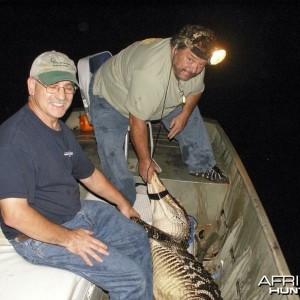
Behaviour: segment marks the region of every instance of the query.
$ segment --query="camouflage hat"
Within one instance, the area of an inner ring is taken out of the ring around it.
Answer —
[[[171,42],[171,46],[181,49],[188,47],[194,53],[199,57],[204,59],[209,60],[212,54],[213,49],[215,45],[216,37],[213,31],[209,29],[199,25],[192,25],[188,24],[183,27],[179,32],[172,37]]]

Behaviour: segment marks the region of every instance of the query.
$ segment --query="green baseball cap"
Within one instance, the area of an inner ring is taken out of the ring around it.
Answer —
[[[73,60],[72,60],[66,55],[62,53],[54,51],[44,52],[35,59],[32,65],[30,72],[30,76],[39,79],[43,84],[49,85],[61,81],[70,81],[74,83],[78,86],[78,82],[76,78],[76,74],[77,70]]]

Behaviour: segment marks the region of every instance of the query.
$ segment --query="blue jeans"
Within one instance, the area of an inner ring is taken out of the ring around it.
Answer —
[[[195,173],[204,171],[213,167],[216,165],[216,161],[213,152],[209,138],[208,133],[201,115],[198,107],[195,107],[185,127],[182,132],[178,133],[175,138],[179,145],[183,161],[186,165],[190,173],[195,171]],[[178,106],[168,115],[162,119],[163,124],[165,128],[169,131],[170,125],[171,120],[182,111],[182,106]]]
[[[124,196],[133,206],[136,199],[135,181],[131,173],[128,168],[127,162],[125,157],[124,148],[125,137],[128,130],[129,120],[112,107],[105,99],[90,95],[91,114],[97,145],[98,154],[101,164],[101,169],[105,175],[110,181]]]
[[[127,162],[124,155],[124,142],[129,123],[129,119],[125,117],[113,107],[104,99],[92,93],[93,80],[91,80],[89,93],[91,105],[91,116],[97,143],[98,153],[101,163],[101,168],[103,172],[122,194],[133,204],[136,198],[136,194],[134,178],[128,169]],[[176,135],[175,139],[178,141],[182,156],[183,161],[186,165],[189,172],[200,172],[212,168],[216,163],[206,128],[197,106],[192,113],[183,131]],[[181,112],[183,106],[178,106],[167,116],[161,120],[168,131],[172,118]]]
[[[31,239],[20,242],[12,240],[11,243],[16,251],[23,257],[31,263],[49,266],[68,270],[85,278],[89,281],[109,292],[110,299],[139,300],[143,299],[152,300],[153,296],[152,262],[149,241],[144,229],[119,213],[112,205],[101,201],[83,200],[81,209],[74,218],[62,225],[68,228],[82,228],[90,230],[94,232],[94,236],[108,245],[109,256],[102,256],[103,262],[100,263],[94,260],[92,267],[87,265],[81,257],[70,252],[66,248],[56,245],[46,243]]]

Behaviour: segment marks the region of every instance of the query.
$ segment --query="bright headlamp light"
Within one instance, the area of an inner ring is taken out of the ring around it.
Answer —
[[[223,49],[215,49],[212,53],[211,57],[208,59],[208,63],[211,65],[215,65],[219,63],[224,60],[224,59],[226,55],[226,51]]]
[[[201,50],[198,47],[194,46],[189,48],[191,49],[191,51],[197,55],[197,56],[206,60],[207,60],[209,65],[215,65],[223,61],[226,55],[226,51],[224,49],[214,48],[208,53]]]

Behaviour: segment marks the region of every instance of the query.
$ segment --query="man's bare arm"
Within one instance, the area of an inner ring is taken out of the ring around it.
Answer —
[[[92,265],[91,257],[100,262],[102,261],[101,255],[108,255],[107,246],[102,242],[92,236],[93,232],[83,229],[78,229],[70,230],[60,225],[51,222],[37,211],[28,205],[27,199],[23,198],[8,198],[0,200],[0,207],[2,216],[5,224],[16,229],[31,238],[45,242],[62,246],[69,250],[69,251],[82,257],[82,258],[88,265]]]
[[[132,141],[138,157],[139,163],[139,172],[142,178],[145,182],[149,182],[152,177],[154,171],[160,172],[159,168],[153,160],[152,160],[149,148],[148,137],[148,131],[146,121],[141,120],[134,116],[135,115],[130,114],[129,117],[130,127],[131,141]]]
[[[101,173],[96,167],[94,171],[90,177],[80,180],[86,187],[96,194],[114,204],[115,204],[122,214],[129,218],[132,217],[140,217],[140,216],[126,199],[110,182],[104,175],[102,172]]]

